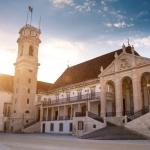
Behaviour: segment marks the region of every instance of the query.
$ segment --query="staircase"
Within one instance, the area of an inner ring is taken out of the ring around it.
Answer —
[[[91,112],[88,112],[87,116],[91,118],[100,122],[104,123],[104,119],[101,117]]]
[[[27,133],[40,133],[41,128],[41,124],[40,121],[35,121],[31,122],[31,123],[26,125],[24,128],[23,130],[22,128],[22,132]]]
[[[128,115],[127,118],[127,122],[129,122],[135,119],[144,115],[150,111],[149,106],[146,107],[136,112],[132,115]]]
[[[103,140],[139,140],[137,139],[144,140],[149,138],[147,137],[132,131],[124,127],[114,125],[110,123],[107,123],[107,126],[105,128],[97,130],[91,133],[81,136],[80,138],[85,139]]]

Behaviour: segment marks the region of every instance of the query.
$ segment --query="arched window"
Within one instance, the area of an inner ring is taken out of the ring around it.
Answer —
[[[25,113],[28,113],[26,114],[30,113],[29,110],[26,110]]]
[[[29,98],[27,98],[27,104],[29,104]]]
[[[29,49],[29,56],[33,56],[34,51],[33,46],[30,46]]]

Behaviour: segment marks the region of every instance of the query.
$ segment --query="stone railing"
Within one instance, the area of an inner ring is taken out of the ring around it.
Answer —
[[[100,92],[96,92],[92,94],[86,94],[78,96],[71,97],[67,98],[62,98],[54,100],[44,101],[42,103],[43,106],[48,105],[52,105],[66,103],[76,102],[80,101],[91,100],[97,100],[95,99],[100,100]]]
[[[150,106],[147,106],[142,109],[136,112],[132,115],[127,115],[127,122],[129,122],[147,113],[150,112]]]

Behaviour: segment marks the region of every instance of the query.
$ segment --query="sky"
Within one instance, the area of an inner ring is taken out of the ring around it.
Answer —
[[[38,71],[38,80],[53,83],[64,71],[69,66],[71,66],[99,56],[106,53],[116,50],[121,48],[123,43],[127,44],[128,38],[131,45],[134,45],[136,51],[141,55],[145,57],[150,57],[150,0],[0,0],[0,69],[0,73],[14,75],[14,65],[17,55],[17,39],[19,35],[18,33],[20,28],[25,25],[28,8],[30,4],[33,8],[33,14],[32,25],[38,27],[39,25],[40,15],[41,17],[41,42],[39,49],[39,62],[41,65]]]

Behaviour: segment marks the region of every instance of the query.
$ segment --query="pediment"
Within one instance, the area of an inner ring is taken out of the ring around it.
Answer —
[[[150,59],[148,58],[143,57],[132,54],[127,53],[123,53],[121,54],[117,57],[113,59],[115,60],[107,67],[101,72],[100,76],[103,76],[113,74],[113,73],[123,71],[137,67],[147,65],[145,64],[149,64],[150,66]]]
[[[115,65],[113,61],[103,72],[102,71],[100,75],[108,75],[114,73],[115,73]]]
[[[136,65],[137,67],[150,64],[150,58],[141,57],[137,56],[139,57],[136,57],[135,61],[136,59]]]

